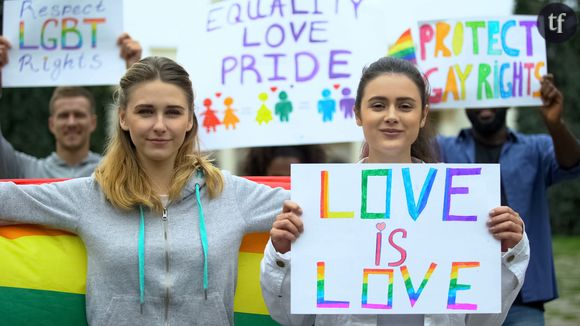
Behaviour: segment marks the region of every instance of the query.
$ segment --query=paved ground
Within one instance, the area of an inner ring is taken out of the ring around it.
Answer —
[[[557,277],[560,298],[546,305],[546,325],[551,326],[580,326],[580,237],[555,237],[553,242],[555,258],[555,266]]]

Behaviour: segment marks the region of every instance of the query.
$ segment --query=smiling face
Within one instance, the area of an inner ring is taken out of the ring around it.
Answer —
[[[91,133],[96,129],[96,117],[91,110],[91,105],[88,99],[82,96],[75,96],[73,97],[62,97],[54,101],[52,111],[49,120],[49,129],[56,139],[57,151],[64,150],[71,152],[83,150],[88,150],[90,143],[90,139]]]
[[[172,84],[163,82],[159,80],[154,80],[140,83],[131,88],[128,96],[126,109],[120,111],[119,118],[121,128],[129,133],[132,142],[135,146],[138,160],[145,165],[174,164],[176,156],[185,139],[186,133],[192,129],[193,121],[186,95],[180,88]]]
[[[393,73],[380,75],[369,81],[364,90],[360,106],[356,118],[357,125],[361,126],[369,149],[368,163],[411,163],[411,146],[417,138],[420,128],[424,127],[428,111],[427,107],[423,110],[422,106],[421,95],[418,88],[413,81],[403,74]]]

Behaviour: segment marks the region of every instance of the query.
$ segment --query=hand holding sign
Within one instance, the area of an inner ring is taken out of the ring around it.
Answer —
[[[303,231],[303,224],[301,219],[302,211],[299,205],[291,201],[285,201],[283,205],[283,209],[282,213],[278,215],[271,229],[270,234],[272,243],[277,252],[284,254],[290,250],[291,242],[295,241]]]
[[[124,59],[126,64],[126,68],[128,68],[133,64],[141,59],[142,51],[141,45],[136,41],[127,33],[123,33],[117,40],[117,45],[120,46],[120,56]]]
[[[523,221],[517,212],[513,211],[509,206],[500,206],[490,211],[490,218],[488,222],[488,227],[493,236],[497,239],[501,241],[502,252],[505,252],[513,247],[522,240],[524,225]]]
[[[11,45],[9,41],[4,37],[0,35],[0,69],[5,66],[8,62],[8,51],[11,47]]]
[[[563,110],[563,95],[554,84],[554,78],[552,74],[548,74],[543,77],[541,83],[541,90],[540,88],[542,103],[542,108],[541,112],[545,121],[548,125],[553,125],[561,123],[562,116]]]

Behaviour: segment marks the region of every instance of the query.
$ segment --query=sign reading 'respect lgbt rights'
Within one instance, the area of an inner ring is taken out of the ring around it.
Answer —
[[[123,60],[119,57],[119,49],[116,44],[116,39],[122,32],[123,2],[116,0],[6,0],[4,4],[4,16],[3,33],[13,47],[9,52],[9,64],[2,69],[4,87],[50,86],[67,85],[96,85],[117,84],[125,69]]]
[[[420,22],[418,29],[417,62],[428,78],[432,89],[431,106],[435,108],[493,107],[506,106],[532,106],[541,105],[539,89],[541,77],[547,73],[545,41],[538,32],[536,16],[511,16],[502,18],[458,19]]]
[[[463,165],[457,164],[318,164],[318,165],[292,165],[292,200],[300,204],[303,210],[304,232],[292,246],[291,295],[291,313],[310,314],[404,314],[447,313],[498,313],[501,308],[501,272],[500,243],[491,236],[486,225],[489,211],[500,204],[499,166],[492,164]]]

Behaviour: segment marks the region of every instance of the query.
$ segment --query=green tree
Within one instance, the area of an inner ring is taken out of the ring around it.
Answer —
[[[563,92],[565,99],[564,118],[568,127],[576,136],[580,135],[580,82],[576,79],[580,74],[580,33],[579,31],[569,40],[561,44],[547,43],[547,61],[548,72],[554,74],[557,87]],[[580,180],[574,180],[559,184],[551,188],[549,193],[551,220],[554,234],[580,234],[580,220],[578,216],[580,209]],[[547,130],[537,109],[518,109],[518,129],[525,133],[547,133]],[[537,15],[545,5],[555,1],[539,0],[516,0],[514,14]],[[563,2],[575,10],[577,16],[579,17],[580,0]]]

